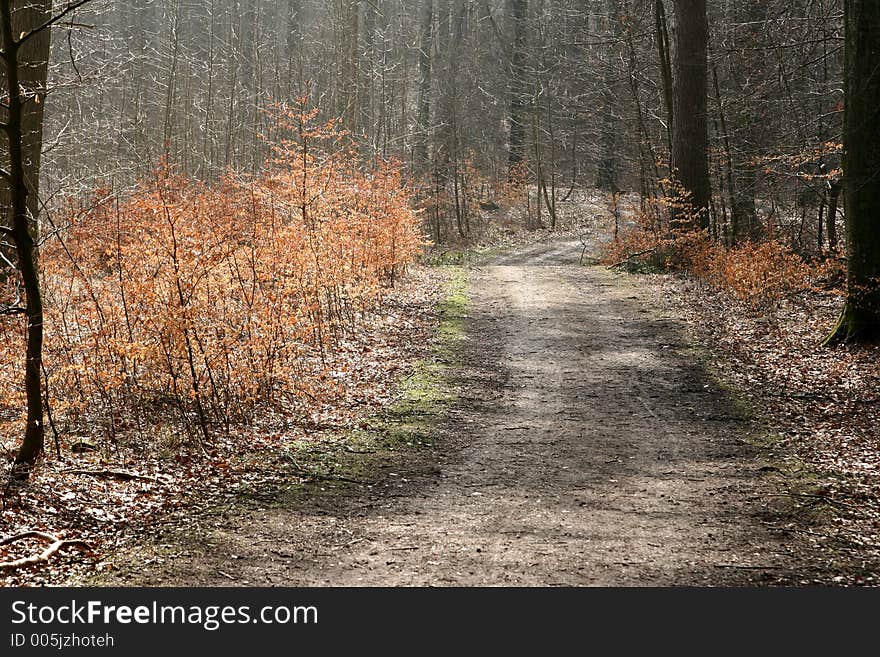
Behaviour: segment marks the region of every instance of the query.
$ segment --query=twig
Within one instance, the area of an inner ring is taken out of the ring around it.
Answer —
[[[69,2],[67,6],[57,14],[53,16],[28,32],[22,35],[18,42],[18,46],[22,45],[39,33],[49,28],[56,23],[61,21],[64,17],[93,0],[77,0]]]
[[[367,455],[368,454],[375,454],[377,450],[357,450],[347,446],[343,446],[344,451],[355,454]]]
[[[769,493],[758,496],[761,497],[785,497],[810,499],[826,503],[840,507],[851,509],[855,511],[863,511],[859,507],[830,497],[816,494],[796,493],[786,492],[788,493]]]
[[[713,564],[717,568],[727,568],[743,570],[791,570],[783,566],[769,565],[743,565],[723,563]]]

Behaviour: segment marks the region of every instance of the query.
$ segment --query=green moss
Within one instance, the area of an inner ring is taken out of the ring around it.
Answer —
[[[476,247],[457,249],[433,249],[424,253],[421,259],[423,263],[431,266],[454,267],[461,267],[475,264],[483,260],[506,253],[509,249],[502,246],[494,246],[492,247]]]
[[[811,523],[822,523],[834,508],[829,503],[823,500],[822,491],[827,484],[828,476],[818,472],[798,456],[786,445],[784,437],[770,428],[755,400],[727,378],[712,363],[712,354],[708,348],[693,346],[689,351],[700,364],[714,384],[722,390],[733,414],[749,428],[742,436],[742,440],[753,449],[760,472],[770,479],[771,485],[777,492],[767,499],[770,506],[779,517],[797,516],[803,521]]]
[[[439,323],[429,355],[413,364],[413,372],[398,383],[398,399],[383,412],[372,417],[358,429],[337,433],[323,434],[311,441],[288,445],[283,456],[291,477],[303,480],[289,487],[278,501],[288,503],[293,499],[303,500],[319,495],[331,494],[350,487],[370,485],[382,476],[382,470],[399,465],[408,452],[434,443],[446,410],[456,398],[454,389],[449,382],[449,370],[460,362],[461,343],[464,337],[466,313],[469,301],[467,273],[462,267],[450,267],[445,297],[438,307]],[[265,498],[261,495],[260,503],[265,504]]]

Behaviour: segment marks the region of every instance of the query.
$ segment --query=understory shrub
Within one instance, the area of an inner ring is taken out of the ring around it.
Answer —
[[[333,123],[318,125],[303,102],[294,107],[274,106],[270,161],[261,176],[228,175],[214,185],[190,180],[163,163],[151,178],[124,195],[98,190],[91,199],[70,199],[64,212],[64,227],[48,238],[40,253],[47,310],[45,329],[45,371],[54,425],[66,434],[95,433],[99,426],[114,438],[125,429],[161,418],[187,430],[189,435],[205,442],[215,432],[252,419],[259,408],[277,406],[293,412],[334,392],[340,374],[329,370],[326,355],[342,337],[351,335],[420,250],[422,239],[398,165],[390,161],[360,164]],[[24,404],[21,378],[23,322],[7,319],[1,323],[0,428],[11,439],[20,432]]]

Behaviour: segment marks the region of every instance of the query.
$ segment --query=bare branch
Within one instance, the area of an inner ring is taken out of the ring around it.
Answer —
[[[0,540],[0,545],[6,545],[27,538],[37,538],[52,542],[51,544],[39,554],[14,560],[0,562],[0,570],[6,569],[10,570],[47,561],[52,556],[65,547],[76,547],[91,553],[93,547],[88,543],[81,540],[65,540],[44,532],[34,531],[28,531]]]
[[[25,43],[31,38],[60,21],[66,16],[93,0],[78,0],[75,2],[69,2],[66,8],[54,16],[32,30],[24,34],[17,42],[19,46]]]

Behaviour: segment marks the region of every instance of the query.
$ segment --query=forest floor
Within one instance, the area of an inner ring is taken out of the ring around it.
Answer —
[[[391,586],[404,585],[724,585],[846,583],[861,581],[862,567],[844,553],[806,539],[823,521],[823,508],[796,502],[813,494],[808,475],[780,482],[780,465],[766,448],[766,430],[750,416],[749,406],[711,374],[706,351],[695,346],[683,320],[646,279],[579,264],[584,242],[570,237],[490,256],[466,269],[450,269],[453,283],[432,354],[403,383],[403,399],[336,445],[328,462],[320,448],[294,453],[276,465],[296,482],[252,488],[219,504],[179,509],[146,538],[128,544],[107,558],[113,568],[81,576],[76,582],[109,585]]]

